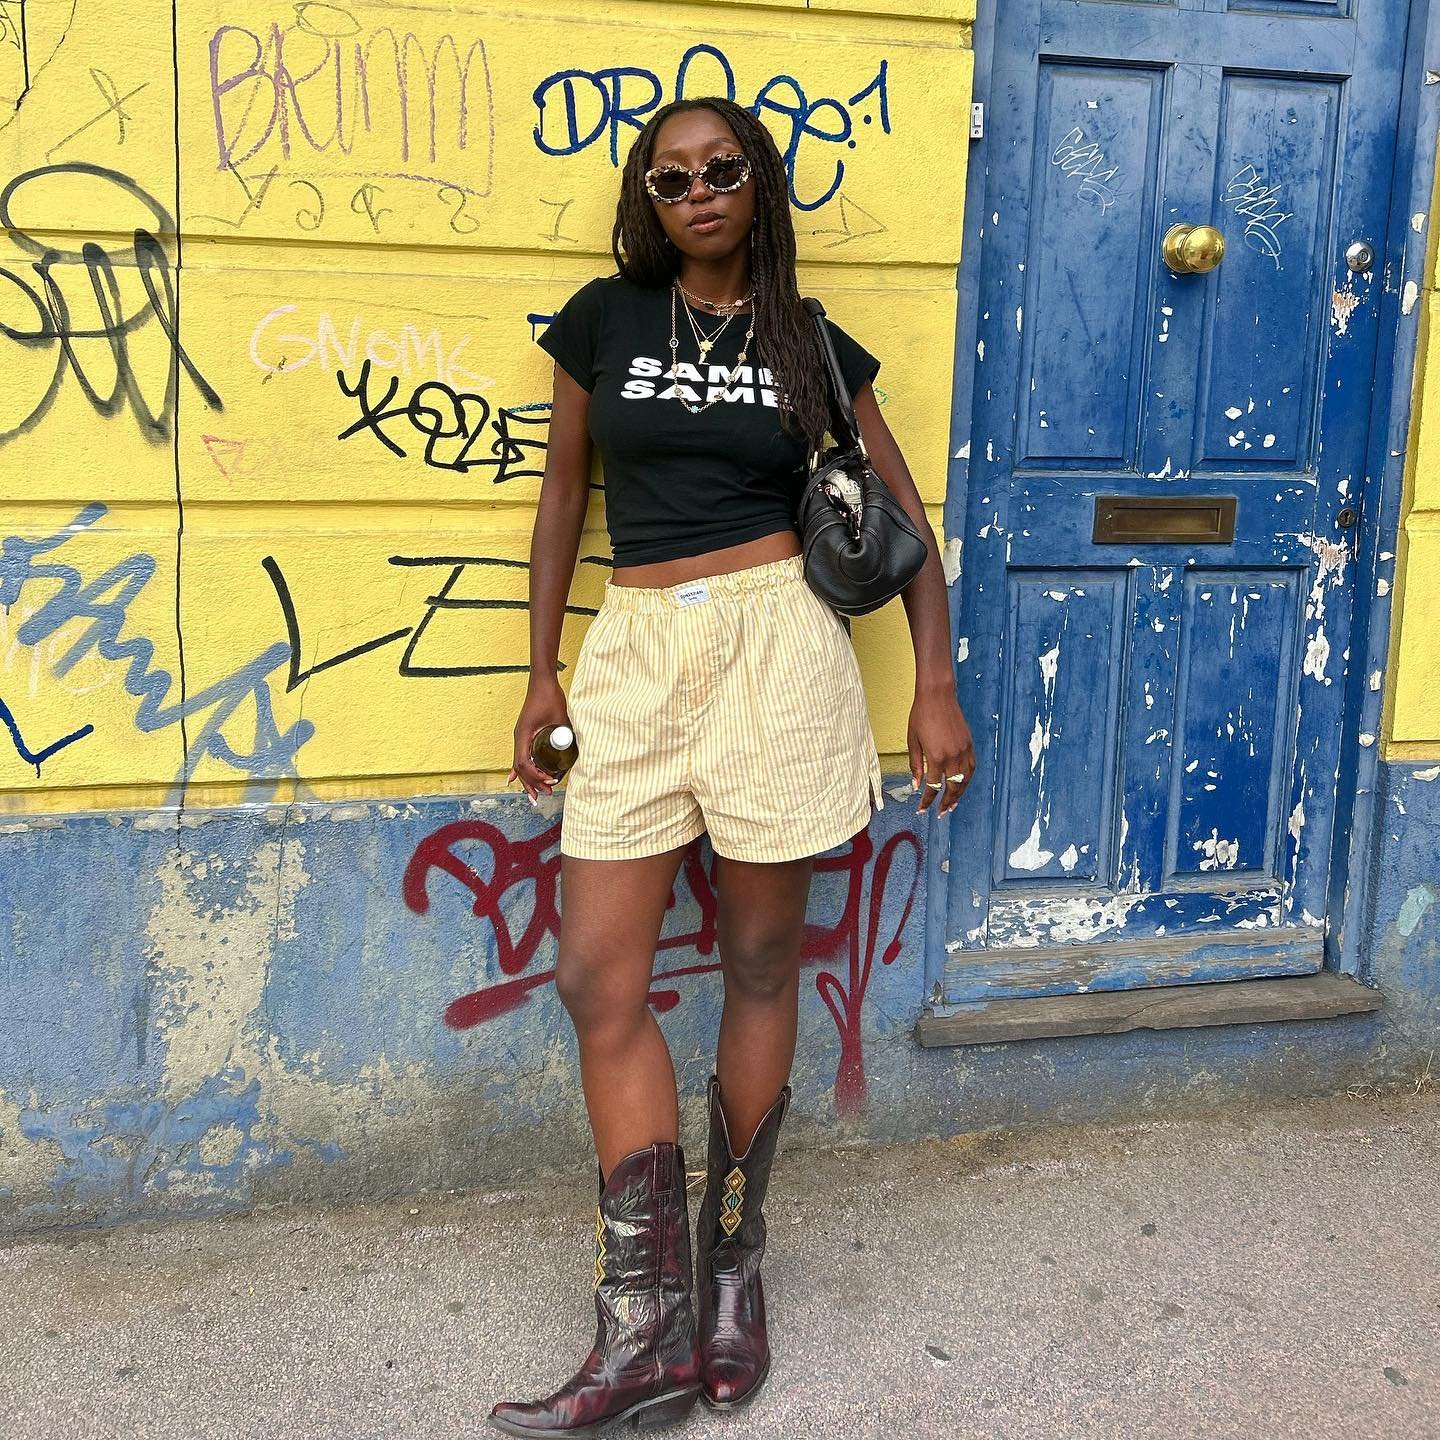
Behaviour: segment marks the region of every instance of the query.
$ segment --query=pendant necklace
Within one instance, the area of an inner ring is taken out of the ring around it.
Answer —
[[[698,404],[687,400],[679,391],[679,381],[675,372],[678,362],[678,304],[681,288],[677,279],[672,289],[670,346],[672,357],[670,376],[676,399],[692,414],[700,414],[718,402],[720,397]],[[706,364],[709,350],[733,317],[728,315],[722,327],[703,340],[698,325],[687,305],[687,314],[700,351],[701,362]],[[735,364],[725,376],[725,390],[732,387],[736,377],[745,364],[749,346],[754,336],[754,314],[752,310],[749,326]]]

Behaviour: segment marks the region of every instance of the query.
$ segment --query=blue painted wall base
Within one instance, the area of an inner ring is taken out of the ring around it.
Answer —
[[[208,1214],[274,1203],[367,1200],[418,1189],[510,1185],[550,1169],[582,1170],[592,1163],[570,1023],[553,990],[561,880],[557,812],[509,797],[263,809],[46,818],[4,825],[0,909],[0,1231]],[[922,1052],[911,1035],[924,998],[925,845],[933,823],[897,791],[869,830],[818,860],[806,935],[795,1105],[785,1138],[790,1147],[868,1143],[1038,1122],[1106,1119],[1313,1093],[1413,1076],[1440,1041],[1440,767],[1382,767],[1384,827],[1365,976],[1387,993],[1380,1014],[1323,1023],[1133,1034]],[[697,1152],[720,1003],[713,856],[704,837],[686,853],[666,921],[650,999],[673,1050],[685,1098],[685,1140]]]

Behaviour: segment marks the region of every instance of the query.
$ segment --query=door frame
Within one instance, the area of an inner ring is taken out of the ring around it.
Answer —
[[[1396,151],[1381,300],[1365,480],[1359,496],[1362,517],[1355,561],[1355,593],[1325,933],[1324,969],[1358,976],[1375,869],[1368,861],[1382,820],[1375,803],[1386,683],[1372,691],[1369,676],[1389,670],[1393,583],[1377,594],[1379,580],[1393,581],[1404,477],[1407,466],[1421,305],[1404,314],[1403,298],[1407,282],[1423,289],[1425,259],[1434,216],[1434,158],[1440,134],[1440,84],[1425,84],[1426,71],[1440,72],[1440,0],[1410,0],[1396,140]],[[944,537],[965,536],[985,201],[984,167],[987,138],[971,144],[966,180],[962,258],[957,271],[957,314],[948,481],[942,512]],[[942,1003],[947,931],[948,860],[955,820],[930,826],[923,1004],[927,1010]],[[974,95],[990,115],[998,0],[977,0],[973,31]],[[963,579],[949,583],[951,654],[958,647]],[[1418,236],[1409,221],[1418,212],[1429,218]]]

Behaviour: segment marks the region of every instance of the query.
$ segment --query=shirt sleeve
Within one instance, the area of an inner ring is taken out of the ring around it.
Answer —
[[[537,339],[538,343],[572,379],[588,392],[593,390],[596,378],[596,358],[599,345],[603,297],[602,282],[596,278],[572,295]]]
[[[826,320],[845,382],[852,398],[864,383],[873,381],[882,363],[827,316]]]

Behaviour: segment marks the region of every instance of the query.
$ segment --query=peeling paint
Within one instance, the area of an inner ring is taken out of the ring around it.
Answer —
[[[1308,641],[1302,669],[1304,674],[1326,684],[1332,683],[1326,672],[1330,650],[1330,644],[1322,625]]]
[[[1225,839],[1220,837],[1217,829],[1212,828],[1210,837],[1192,843],[1192,848],[1203,856],[1199,866],[1200,870],[1233,869],[1237,863],[1240,851],[1238,839]]]
[[[947,585],[953,585],[961,572],[961,558],[963,547],[963,537],[953,536],[946,539],[942,552],[942,568]]]
[[[146,925],[150,958],[159,979],[156,1014],[167,1043],[163,1092],[173,1104],[193,1092],[208,1078],[224,1070],[242,1041],[242,1032],[263,996],[272,939],[293,938],[294,903],[308,878],[304,868],[304,845],[294,839],[266,843],[257,849],[244,882],[233,903],[217,914],[191,891],[207,878],[204,859],[186,851],[170,857],[160,875],[161,896]]]
[[[1346,335],[1352,315],[1362,303],[1362,297],[1349,288],[1335,290],[1332,297],[1331,324],[1337,336],[1342,337]]]
[[[1419,926],[1423,918],[1436,901],[1436,893],[1429,885],[1421,884],[1411,888],[1407,893],[1396,920],[1396,929],[1404,937],[1410,937]]]
[[[1009,856],[1009,862],[1016,870],[1035,871],[1043,868],[1053,857],[1053,852],[1044,848],[1040,842],[1040,820],[1038,815],[1033,822],[1031,831],[1022,844],[1014,849]]]

